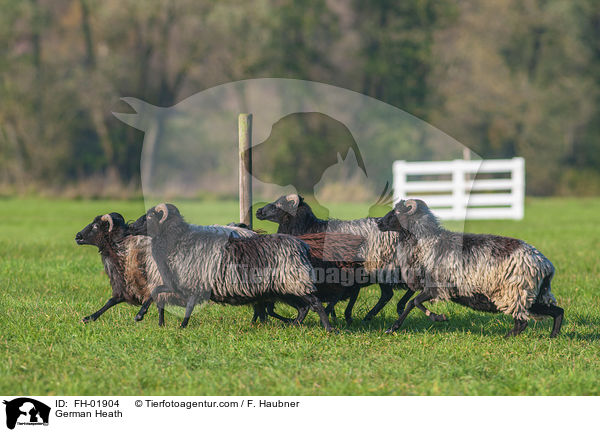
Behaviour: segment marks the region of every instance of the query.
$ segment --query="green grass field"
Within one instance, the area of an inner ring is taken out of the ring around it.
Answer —
[[[339,333],[326,334],[312,311],[301,328],[292,328],[273,321],[260,325],[251,325],[251,308],[211,305],[198,309],[186,330],[177,329],[181,317],[167,313],[165,329],[157,326],[157,310],[153,307],[142,323],[132,321],[138,308],[124,304],[117,305],[95,322],[83,325],[79,320],[103,305],[110,295],[110,288],[95,246],[77,246],[73,236],[96,215],[117,210],[130,220],[143,213],[143,202],[110,201],[63,201],[7,199],[0,201],[0,393],[34,395],[74,394],[285,395],[569,395],[600,394],[600,310],[598,302],[600,231],[599,224],[600,200],[535,199],[527,202],[525,221],[467,222],[466,230],[473,232],[488,232],[521,238],[533,244],[554,262],[557,271],[552,290],[565,311],[565,322],[560,337],[548,339],[551,321],[533,322],[519,338],[503,339],[513,322],[509,317],[476,312],[454,304],[437,303],[431,309],[449,315],[449,322],[431,323],[417,309],[409,316],[401,332],[387,336],[383,331],[394,321],[400,292],[373,322],[365,325],[360,320],[380,296],[378,286],[363,290],[355,308],[355,323],[348,327],[338,320]],[[237,202],[188,203],[179,206],[189,221],[200,224],[229,222],[237,216]],[[350,218],[360,216],[352,205],[335,206]],[[291,317],[293,310],[278,305],[278,311]],[[339,305],[337,315],[343,315],[343,305]],[[262,226],[272,231],[273,224]]]

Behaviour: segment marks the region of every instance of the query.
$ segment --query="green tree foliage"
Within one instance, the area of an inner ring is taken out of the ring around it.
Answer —
[[[371,2],[354,1],[355,25],[360,33],[361,43],[358,66],[362,72],[361,81],[361,91],[367,94],[406,110],[422,118],[427,117],[429,97],[429,84],[428,79],[436,61],[432,54],[432,49],[435,30],[444,26],[453,17],[453,9],[451,3],[445,0],[440,1],[430,0],[409,0],[400,2],[392,0],[380,0]]]
[[[597,0],[496,0],[484,2],[473,0],[423,0],[359,2],[355,0],[312,0],[300,3],[289,0],[260,0],[253,2],[190,0],[166,1],[17,0],[0,0],[0,159],[0,186],[8,192],[42,191],[48,187],[61,188],[96,178],[120,185],[139,184],[139,165],[143,134],[115,119],[110,112],[127,110],[118,98],[132,95],[157,106],[170,106],[197,92],[230,81],[261,77],[284,77],[320,81],[362,92],[394,105],[428,121],[486,158],[524,156],[527,160],[527,192],[535,194],[600,194],[600,11]],[[313,124],[300,121],[281,136],[277,149],[256,159],[272,177],[282,181],[294,169],[302,179],[303,188],[313,181],[311,155],[319,155],[319,139],[330,140],[330,130],[320,136]],[[373,151],[395,158],[404,147],[396,142],[421,138],[391,136]],[[304,141],[302,132],[313,128],[313,139]]]

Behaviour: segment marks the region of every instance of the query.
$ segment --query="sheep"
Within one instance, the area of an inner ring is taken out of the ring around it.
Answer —
[[[351,298],[356,299],[356,293],[357,289],[350,281],[354,279],[354,272],[360,269],[360,265],[356,260],[356,254],[364,241],[362,237],[349,234],[320,232],[295,236],[306,243],[310,249],[310,260],[315,272],[315,284],[317,288],[316,297],[323,302],[335,302]],[[255,305],[255,317],[259,316],[263,321],[266,314],[274,315],[274,303],[260,303]],[[301,322],[308,309],[299,310],[299,321]],[[352,318],[347,316],[347,323],[350,324]]]
[[[226,303],[234,305],[267,301],[281,300],[296,306],[308,306],[319,315],[322,325],[329,332],[331,328],[326,313],[315,295],[316,288],[311,278],[313,269],[310,263],[308,245],[292,236],[275,234],[233,239],[206,232],[193,232],[174,205],[162,203],[148,210],[145,224],[149,235],[152,239],[152,253],[164,284],[154,289],[153,295],[163,292],[177,293],[187,297],[185,316],[181,324],[182,329],[187,326],[192,312],[197,303],[210,299],[218,303]]]
[[[340,279],[348,279],[357,266],[355,260],[356,252],[364,241],[362,237],[353,235],[336,233],[317,233],[295,236],[309,245],[311,265],[322,274],[333,275],[337,281],[331,282],[323,281],[316,284],[317,288],[316,296],[322,301],[334,301],[345,300],[353,295],[352,289],[345,286]],[[294,320],[281,316],[274,311],[275,304],[271,302],[258,302],[253,305],[254,313],[252,320],[254,324],[259,318],[261,322],[265,322],[268,315],[280,320],[285,323],[297,322],[301,323],[309,308],[304,307],[293,304],[299,311],[299,317]],[[224,227],[220,225],[211,225],[204,227],[191,225],[196,231],[202,228],[219,230],[224,233],[228,233],[228,228],[232,227],[235,233],[242,237],[248,237],[256,233],[242,223],[231,223]],[[142,235],[147,233],[143,227],[145,222],[146,215],[143,215],[131,225],[132,231]],[[143,316],[148,308],[143,306],[139,315]],[[151,304],[151,299],[147,306]]]
[[[449,300],[477,310],[512,315],[515,326],[507,333],[507,337],[519,335],[527,326],[530,318],[553,317],[554,321],[550,337],[556,337],[560,330],[565,310],[557,306],[550,286],[555,270],[551,262],[534,247],[521,240],[486,234],[470,234],[447,231],[441,226],[424,201],[415,199],[398,202],[395,208],[378,221],[378,227],[383,231],[395,231],[399,234],[401,247],[397,250],[403,271],[402,276],[411,289],[421,292],[408,303],[406,309],[388,331],[393,332],[398,329],[414,306],[422,310],[424,301]]]
[[[148,250],[147,256],[148,260],[147,266],[156,272],[156,279],[150,288],[150,292],[157,286],[162,285],[162,280],[151,254],[151,239],[147,236],[146,225],[146,214],[145,213],[129,226],[129,234],[143,239],[144,245]],[[244,224],[231,223],[226,226],[220,225],[208,225],[206,226],[190,224],[191,229],[195,231],[206,231],[236,238],[241,237],[250,237],[258,234],[250,229]],[[254,315],[252,319],[253,324],[260,317],[261,322],[266,321],[267,314],[288,324],[294,320],[278,315],[274,310],[274,303],[270,303],[260,306],[258,303],[254,305]],[[154,299],[149,295],[136,316],[137,321],[142,320]],[[159,325],[164,325],[164,303],[169,301],[162,301],[157,303],[159,312]],[[181,304],[177,303],[180,306],[186,306]],[[162,294],[158,296],[162,299]]]
[[[132,230],[119,213],[111,213],[95,217],[93,221],[76,235],[75,240],[80,245],[94,245],[98,247],[105,270],[109,278],[114,294],[100,310],[82,319],[84,323],[97,320],[101,315],[113,306],[122,302],[126,302],[133,305],[142,305],[153,301],[151,294],[153,289],[157,286],[162,285],[162,281],[151,252],[151,239],[143,235],[132,235]],[[192,228],[197,231],[210,231],[225,236],[247,237],[256,235],[253,231],[241,228],[216,225],[206,226],[193,225]],[[180,306],[186,306],[185,300],[176,295],[162,293],[159,297],[159,324],[164,325],[164,303]],[[145,311],[136,315],[135,320],[140,321],[144,318]]]
[[[105,271],[109,278],[112,289],[112,296],[101,309],[83,318],[83,323],[97,320],[102,314],[115,305],[124,302],[134,305],[140,305],[151,298],[152,288],[161,283],[159,273],[152,259],[149,238],[142,236],[130,236],[127,224],[118,212],[98,216],[74,237],[78,245],[92,245],[97,246],[102,259]],[[176,295],[161,296],[161,300],[178,305],[185,305],[184,300]],[[142,319],[136,316],[136,320]]]
[[[387,270],[398,270],[395,261],[395,251],[397,247],[398,237],[396,233],[381,233],[377,227],[378,218],[371,217],[353,220],[341,220],[335,219],[323,220],[316,217],[309,206],[302,197],[296,194],[279,197],[276,201],[256,210],[257,219],[271,221],[279,224],[278,233],[297,235],[308,233],[327,232],[339,232],[362,236],[366,239],[360,251],[364,269],[381,287],[381,295],[379,301],[367,314],[363,320],[369,321],[393,298],[393,289],[399,282],[385,274]],[[375,283],[371,280],[362,284],[357,283],[345,311],[346,321],[351,321],[352,310],[360,288]],[[407,302],[415,292],[408,290],[397,305],[397,312],[400,316]],[[428,316],[433,321],[446,321],[446,316],[429,312]],[[334,318],[334,302],[328,306],[327,312],[331,311]]]

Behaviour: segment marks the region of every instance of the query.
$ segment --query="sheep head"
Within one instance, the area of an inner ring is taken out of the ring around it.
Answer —
[[[122,215],[118,213],[113,213],[96,216],[92,222],[75,235],[76,244],[82,245],[86,244],[91,245],[95,245],[101,249],[107,245],[112,241],[116,241],[127,235],[127,225]]]
[[[290,216],[294,217],[298,211],[299,208],[304,202],[303,198],[297,194],[289,194],[281,197],[272,203],[270,203],[257,210],[256,215],[259,220],[268,220],[277,223],[284,223]]]
[[[161,233],[168,228],[166,227],[184,221],[176,206],[172,204],[162,203],[150,209],[146,212],[145,219],[141,218],[133,224],[135,227],[135,233],[144,234],[154,237]]]
[[[381,231],[411,231],[411,229],[418,220],[424,215],[432,215],[428,207],[424,201],[417,199],[400,200],[394,208],[378,221],[378,226]]]

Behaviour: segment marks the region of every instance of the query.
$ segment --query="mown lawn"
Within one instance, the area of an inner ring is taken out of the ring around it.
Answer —
[[[534,199],[527,202],[525,221],[467,222],[467,231],[493,233],[518,237],[530,242],[552,260],[558,270],[552,288],[566,314],[561,336],[549,340],[550,321],[532,322],[522,336],[507,340],[502,337],[513,324],[509,317],[479,313],[453,304],[433,304],[432,310],[449,315],[449,322],[431,323],[418,311],[412,312],[400,333],[388,336],[382,332],[393,322],[399,293],[373,322],[365,325],[358,318],[349,328],[338,321],[339,334],[325,334],[315,314],[311,312],[302,328],[290,328],[273,321],[263,325],[250,325],[251,308],[211,305],[198,309],[186,330],[177,329],[181,317],[167,313],[167,327],[158,329],[155,307],[139,324],[132,320],[138,308],[121,303],[93,323],[82,324],[79,319],[98,309],[110,295],[109,285],[95,247],[75,245],[74,235],[96,215],[117,210],[130,220],[143,213],[143,202],[69,201],[6,199],[0,201],[0,394],[51,394],[136,394],[225,395],[229,394],[328,395],[565,395],[600,394],[600,314],[599,299],[600,199]],[[237,202],[183,202],[180,208],[189,221],[201,224],[226,223],[237,218]],[[354,311],[360,319],[378,299],[379,287],[371,287],[362,291]],[[351,218],[360,216],[352,205],[331,206]],[[291,317],[293,311],[280,305],[278,310]],[[272,223],[261,226],[273,230]],[[340,304],[337,315],[344,315]]]

